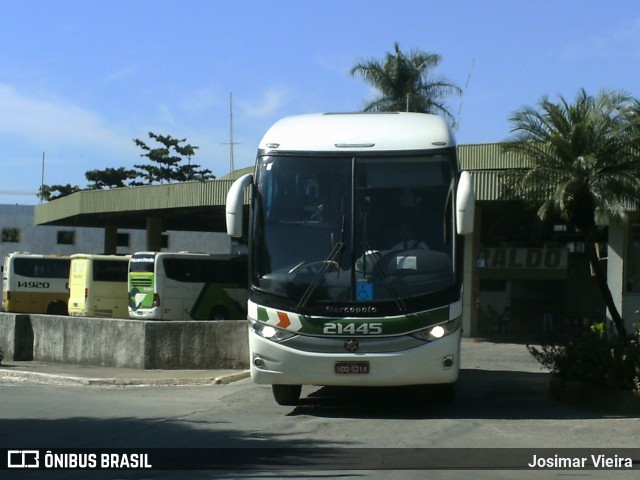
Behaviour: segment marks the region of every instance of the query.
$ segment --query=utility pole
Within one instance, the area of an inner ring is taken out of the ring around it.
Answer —
[[[475,62],[475,58],[474,58],[471,63],[470,69],[469,72],[463,92],[461,98],[458,112],[457,117],[456,121],[455,119],[454,131],[457,131],[459,129],[462,107],[463,107],[464,95],[466,92],[468,88],[470,81],[473,69]]]
[[[44,203],[43,202],[43,198],[42,197],[44,184],[45,166],[45,153],[43,150],[42,159],[41,178],[40,198],[40,204]]]

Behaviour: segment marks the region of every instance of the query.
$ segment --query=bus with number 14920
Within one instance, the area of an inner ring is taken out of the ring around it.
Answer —
[[[2,304],[3,310],[8,312],[23,313],[68,315],[70,257],[62,255],[35,254],[26,252],[13,252],[5,257],[2,266],[3,291]]]
[[[438,385],[450,398],[459,375],[462,304],[463,238],[472,231],[475,199],[470,174],[459,170],[454,139],[446,122],[436,115],[410,113],[307,114],[285,118],[271,126],[259,144],[255,173],[242,176],[229,189],[226,204],[227,230],[232,237],[248,237],[250,287],[248,309],[251,378],[258,384],[271,384],[275,401],[284,406],[298,403],[302,385],[337,386],[373,386]],[[251,201],[248,209],[244,209],[247,189]]]

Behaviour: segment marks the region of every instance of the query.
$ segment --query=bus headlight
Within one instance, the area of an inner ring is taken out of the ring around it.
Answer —
[[[440,325],[437,325],[430,330],[430,335],[436,339],[441,338],[445,335],[446,331],[444,327]]]
[[[280,342],[296,335],[294,333],[265,324],[261,322],[251,320],[249,328],[257,335],[269,340],[276,342]]]
[[[426,341],[433,341],[442,338],[455,332],[461,327],[461,319],[459,316],[458,318],[412,333],[411,336]]]

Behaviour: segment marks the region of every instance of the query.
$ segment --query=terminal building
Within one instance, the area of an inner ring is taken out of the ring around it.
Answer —
[[[104,229],[97,227],[80,227],[73,225],[61,225],[51,226],[35,224],[34,220],[36,207],[32,205],[0,205],[0,259],[13,252],[27,252],[37,254],[48,254],[69,255],[77,253],[101,254],[106,252],[104,241]],[[166,231],[161,234],[160,241],[161,250],[205,252],[210,253],[232,253],[235,244],[225,232]],[[114,242],[115,247],[109,252],[123,255],[145,250],[147,246],[145,231],[138,229],[118,229]]]
[[[471,171],[476,195],[475,232],[467,238],[465,246],[464,336],[471,337],[535,338],[546,331],[578,327],[585,323],[606,318],[607,314],[601,295],[595,283],[579,232],[572,231],[559,220],[543,222],[536,216],[536,209],[509,197],[504,172],[527,167],[525,159],[514,154],[501,152],[500,143],[457,146],[461,169]],[[65,231],[89,228],[101,235],[104,253],[123,253],[122,234],[127,233],[143,242],[144,250],[192,250],[178,246],[171,239],[180,231],[207,240],[195,250],[219,253],[234,253],[245,248],[226,237],[224,206],[226,195],[235,177],[253,170],[249,168],[222,179],[119,189],[84,191],[35,207],[35,225],[53,226]],[[634,212],[630,212],[626,220],[603,225],[599,246],[600,259],[604,262],[610,289],[629,330],[635,324],[635,312],[640,306],[640,222],[636,224]]]

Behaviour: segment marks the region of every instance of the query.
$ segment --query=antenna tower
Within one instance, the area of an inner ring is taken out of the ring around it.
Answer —
[[[233,107],[232,92],[230,92],[229,99],[230,116],[229,119],[230,123],[229,138],[229,142],[224,144],[228,144],[230,152],[230,172],[232,179],[235,170],[234,149],[234,145],[238,145],[242,143],[234,142],[233,116]]]
[[[473,69],[475,62],[475,57],[472,61],[467,79],[465,84],[465,88],[463,92],[455,125],[456,132],[459,128],[461,113],[463,104],[464,96],[469,85]]]

